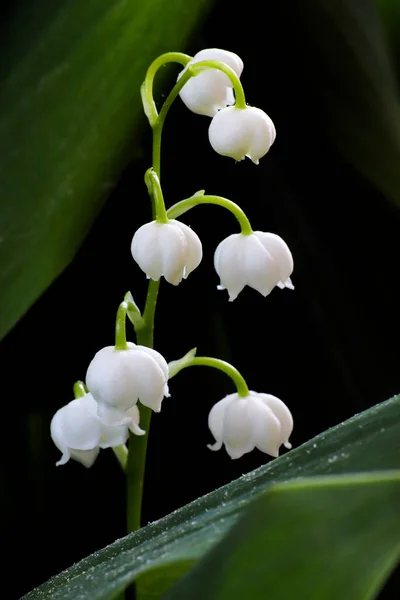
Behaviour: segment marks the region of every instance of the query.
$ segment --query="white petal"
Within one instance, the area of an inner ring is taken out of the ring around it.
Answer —
[[[169,397],[170,395],[168,386],[169,372],[169,368],[168,364],[162,355],[157,351],[151,348],[144,346],[138,345],[137,349],[149,355],[156,361],[164,375],[165,379],[164,390],[164,396]]]
[[[99,404],[99,410],[103,421],[110,423],[106,416],[105,405],[120,412],[124,413],[134,405],[138,399],[145,405],[158,412],[161,407],[161,402],[166,391],[166,386],[168,367],[166,361],[162,369],[150,350],[144,350],[137,346],[124,350],[117,350],[113,347],[106,347],[97,353],[89,366],[86,377],[87,386]]]
[[[284,444],[286,447],[290,447],[289,438],[293,429],[293,418],[289,409],[280,399],[270,394],[258,393],[257,396],[274,414],[280,423],[281,431],[280,444]]]
[[[106,426],[113,426],[128,425],[131,421],[129,416],[126,415],[127,411],[119,410],[108,405],[102,403],[98,403],[97,415],[101,423]]]
[[[172,221],[168,223],[158,223],[154,221],[142,226],[135,234],[132,241],[131,248],[132,256],[139,266],[148,276],[154,280],[158,280],[162,274],[168,282],[176,285],[182,280],[186,262],[186,249],[187,245],[185,236],[180,227]]]
[[[243,289],[246,283],[239,265],[241,249],[241,234],[233,234],[221,242],[216,249],[214,256],[214,267],[221,280],[221,288],[227,288],[230,297],[230,301],[233,301]]]
[[[287,245],[281,237],[275,234],[267,232],[255,231],[254,234],[269,253],[277,264],[279,271],[279,278],[284,287],[293,287],[289,277],[293,271],[293,257]]]
[[[230,295],[230,300],[234,300],[246,284],[265,296],[268,295],[279,281],[280,277],[277,265],[256,235],[233,234],[219,244],[214,257],[214,266],[221,279],[221,285],[227,288]]]
[[[248,107],[244,112],[243,118],[246,124],[246,129],[252,134],[249,137],[249,143],[248,150],[246,154],[255,164],[259,164],[259,159],[263,157],[268,151],[276,138],[276,132],[274,124],[268,115],[263,111],[255,107]]]
[[[191,272],[199,265],[202,259],[202,245],[200,240],[196,233],[192,229],[182,222],[175,220],[169,221],[181,230],[185,237],[186,245],[185,256],[184,278],[186,279]]]
[[[139,427],[140,418],[140,414],[137,404],[130,409],[126,412],[126,414],[131,420],[129,424],[129,427],[130,431],[136,435],[143,435],[147,432]]]
[[[271,119],[264,111],[254,107],[247,107],[243,109],[233,106],[222,109],[213,117],[209,129],[209,138],[211,145],[215,151],[224,156],[232,157],[237,161],[243,160],[246,155],[257,165],[260,158],[266,154],[274,141],[276,135],[275,128]]]
[[[148,346],[137,345],[136,348],[138,351],[143,352],[153,358],[157,363],[161,369],[163,373],[166,380],[168,379],[169,371],[168,364],[164,358],[159,352],[152,348],[146,347]]]
[[[127,425],[112,426],[108,426],[103,424],[101,428],[101,436],[99,446],[101,448],[107,448],[119,446],[125,444],[129,436],[129,431]]]
[[[67,448],[63,453],[59,461],[57,463],[56,461],[56,466],[61,466],[67,463],[70,459],[71,458],[69,449]]]
[[[212,117],[221,109],[225,108],[226,104],[228,86],[227,81],[230,86],[229,78],[220,71],[210,69],[204,71],[193,77],[185,84],[180,93],[180,97],[189,109],[196,114]],[[183,70],[178,76],[178,80],[184,72]]]
[[[159,250],[162,258],[162,273],[167,281],[174,285],[178,285],[182,280],[186,262],[186,241],[185,236],[179,227],[169,221],[169,223],[160,225],[159,235],[157,241],[159,246]]]
[[[131,252],[134,259],[142,270],[152,279],[156,281],[159,280],[162,274],[163,266],[162,257],[158,243],[159,229],[160,225],[153,221],[142,226],[136,231],[133,237],[131,245]]]
[[[238,397],[233,399],[226,408],[224,419],[223,434],[223,438],[227,451],[232,458],[237,458],[246,453],[251,451],[255,446],[253,427],[253,423],[251,413],[251,404],[249,404],[249,396],[244,398]]]
[[[253,418],[254,436],[255,446],[263,452],[275,457],[279,456],[279,448],[281,444],[281,427],[279,421],[270,408],[260,400],[257,398],[253,398],[252,416]]]
[[[242,246],[240,256],[240,265],[246,284],[265,296],[269,295],[279,280],[279,271],[276,263],[272,258],[268,251],[265,249],[256,236],[252,235],[242,236]]]
[[[122,412],[124,412],[133,406],[137,401],[139,397],[139,381],[142,375],[141,371],[136,369],[136,354],[135,349],[123,350],[117,350],[112,346],[108,346],[97,353],[90,364],[87,371],[86,378],[87,385],[94,398],[101,404],[105,404]],[[146,368],[142,360],[141,367]]]
[[[89,450],[95,448],[98,444],[100,437],[100,425],[96,416],[97,406],[90,393],[85,396],[74,400],[59,410],[53,418],[51,425],[51,435],[57,447],[65,454],[67,448],[79,450]]]
[[[207,444],[207,448],[213,451],[217,451],[221,449],[223,444],[223,442],[216,442],[213,444]],[[57,464],[59,464],[58,462]]]
[[[83,451],[84,450],[71,450],[71,458],[79,462],[87,468],[91,467],[95,461],[99,453],[99,448],[94,448],[96,449]]]
[[[227,396],[215,404],[212,408],[209,414],[208,419],[208,424],[209,428],[217,443],[213,446],[207,446],[213,450],[219,450],[222,446],[223,441],[224,419],[226,410],[232,399],[237,397],[237,394],[232,394]]]
[[[293,290],[295,289],[290,277],[288,277],[286,281],[283,282],[283,288],[285,288],[285,287],[291,290]]]
[[[231,459],[236,459],[240,458],[244,455],[252,451],[255,447],[253,441],[249,441],[247,444],[240,447],[234,447],[232,446],[228,443],[225,444],[225,448],[227,452]]]
[[[195,113],[212,117],[217,113],[217,111],[234,102],[231,80],[222,72],[216,69],[207,69],[190,79],[181,90],[180,96],[184,103]],[[220,49],[205,49],[196,54],[183,71],[178,76],[178,80],[189,66],[195,63],[206,60],[217,60],[229,65],[239,77],[243,69],[243,62],[236,54]]]
[[[147,354],[143,352],[137,354],[135,365],[136,372],[141,374],[137,382],[137,388],[140,402],[151,409],[156,412],[160,412],[161,408],[161,404],[165,394],[169,392],[166,384],[165,375],[157,362]]]
[[[210,49],[204,49],[198,52],[193,58],[190,62],[195,63],[206,60],[215,60],[224,63],[234,70],[239,78],[243,70],[243,62],[241,58],[236,54],[232,52],[221,49],[215,48]],[[226,85],[231,85],[229,78],[228,78],[228,84]]]
[[[239,109],[234,106],[230,106],[219,111],[212,119],[208,132],[210,144],[215,151],[221,155],[231,157],[238,161],[242,160],[248,152],[249,148],[251,132],[247,130],[245,122],[240,113],[247,109]]]
[[[65,464],[69,459],[69,454],[68,445],[66,444],[65,437],[63,433],[63,426],[62,426],[64,410],[65,406],[56,412],[53,417],[51,421],[50,428],[51,437],[53,441],[56,446],[63,454],[62,459],[56,464]]]

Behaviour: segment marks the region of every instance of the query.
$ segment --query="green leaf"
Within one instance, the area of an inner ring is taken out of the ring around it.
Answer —
[[[144,124],[141,105],[140,88],[148,66],[161,53],[172,49],[181,50],[190,32],[198,23],[210,0],[148,0],[144,1],[108,0],[65,0],[62,4],[49,0],[27,0],[7,23],[7,36],[2,36],[0,114],[0,337],[5,334],[71,260],[131,151],[139,152],[137,139],[138,127]]]
[[[397,396],[358,415],[316,437],[297,449],[290,452],[262,467],[172,513],[83,560],[28,594],[25,600],[42,600],[50,596],[53,600],[108,600],[138,577],[139,600],[148,600],[157,598],[196,561],[207,553],[235,524],[242,510],[253,500],[263,494],[270,485],[296,478],[317,475],[352,473],[388,469],[400,469],[400,397]]]
[[[303,62],[297,69],[302,69],[302,79],[320,121],[319,126],[321,130],[327,132],[345,158],[382,192],[399,205],[400,199],[400,108],[397,80],[376,6],[373,0],[323,0],[309,0],[295,3],[291,18],[295,36],[299,36],[298,41]]]
[[[291,598],[314,600],[365,600],[373,598],[400,557],[400,470],[384,473],[363,475],[316,477],[273,486],[247,510],[244,516],[229,533],[195,568],[164,596],[165,600],[242,600],[246,598],[253,600],[285,600]]]

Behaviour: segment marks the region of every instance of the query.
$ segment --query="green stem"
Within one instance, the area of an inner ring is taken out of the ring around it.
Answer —
[[[82,381],[78,381],[74,384],[73,388],[74,398],[77,399],[81,397],[84,397],[86,394],[87,393],[83,382]]]
[[[191,56],[177,52],[170,52],[161,55],[156,59],[153,62],[147,70],[146,76],[141,88],[142,98],[146,114],[150,122],[150,125],[153,126],[158,117],[158,113],[153,96],[153,87],[154,79],[159,69],[167,63],[175,62],[185,67],[192,58]],[[154,166],[154,161],[153,166],[157,172],[159,171]]]
[[[245,397],[249,395],[249,390],[246,381],[237,369],[228,363],[222,360],[210,357],[195,357],[183,364],[180,370],[193,366],[206,366],[218,369],[230,377],[236,386],[239,397]]]
[[[148,407],[140,406],[140,426],[147,432],[142,436],[137,436],[130,433],[127,469],[127,522],[128,532],[134,531],[140,528],[141,524],[141,513],[145,468],[147,446],[151,417],[151,411]],[[154,322],[155,312],[160,281],[156,281],[150,280],[143,317],[145,324],[143,328],[137,332],[137,344],[149,347],[153,347],[154,332]]]
[[[153,132],[153,168],[160,177],[160,157],[161,139],[162,131],[165,119],[171,106],[181,90],[188,81],[206,68],[212,68],[217,69],[225,73],[229,77],[235,91],[236,102],[235,107],[242,109],[247,107],[243,88],[239,79],[233,69],[221,62],[212,60],[206,60],[194,64],[187,68],[167,97],[158,115],[154,120],[152,124]]]
[[[243,109],[247,107],[243,88],[239,78],[233,69],[224,63],[216,60],[206,60],[195,63],[188,68],[188,70],[192,71],[193,76],[195,76],[206,68],[213,68],[221,71],[227,75],[231,82],[235,92],[235,104],[236,108]]]
[[[253,232],[250,222],[243,210],[235,203],[223,197],[211,195],[202,195],[198,194],[179,202],[168,209],[167,213],[168,219],[175,219],[197,205],[204,204],[214,204],[225,208],[231,212],[235,216],[239,223],[241,228],[241,233],[244,235],[251,235]]]
[[[161,145],[163,126],[170,107],[184,85],[193,76],[203,67],[217,68],[225,73],[231,80],[235,90],[238,107],[246,107],[242,86],[238,78],[232,69],[217,61],[204,61],[187,69],[180,78],[166,99],[158,115],[154,102],[152,90],[154,77],[159,67],[167,62],[178,62],[185,67],[192,57],[178,53],[169,53],[159,57],[151,66],[148,71],[142,88],[145,110],[153,129],[153,142],[152,165],[153,173],[158,176],[157,183],[160,187]],[[142,436],[130,435],[127,469],[127,515],[128,531],[133,531],[141,527],[141,510],[147,446],[151,417],[151,409],[141,406],[141,426],[147,433]],[[154,331],[154,319],[160,282],[150,280],[143,316],[144,325],[137,333],[137,341],[139,345],[153,347]],[[234,376],[243,393],[247,388],[245,382],[240,383],[241,376],[229,365],[215,359],[221,365],[226,364],[231,377]],[[157,218],[156,203],[156,197],[153,203],[153,215]],[[246,230],[245,216],[241,218]],[[161,203],[162,196],[161,194],[157,199]]]
[[[117,313],[116,321],[115,336],[115,350],[127,350],[128,348],[126,337],[126,316],[128,308],[128,303],[124,300],[119,306]]]
[[[127,303],[127,315],[129,319],[133,325],[136,333],[143,328],[145,324],[140,311],[134,300],[132,295],[130,291],[125,294],[124,299]]]
[[[152,199],[153,210],[155,218],[158,223],[168,223],[168,219],[166,211],[164,199],[158,174],[152,167],[146,171],[145,178],[146,184]]]

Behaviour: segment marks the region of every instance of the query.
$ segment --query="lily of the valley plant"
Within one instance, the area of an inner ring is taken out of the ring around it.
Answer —
[[[270,117],[259,108],[248,106],[239,77],[243,69],[243,62],[236,54],[220,49],[205,49],[193,57],[180,53],[165,53],[150,65],[141,89],[144,110],[153,132],[153,163],[144,176],[152,206],[152,221],[141,226],[133,235],[131,246],[132,258],[149,279],[147,299],[142,312],[128,291],[117,310],[115,343],[99,349],[87,369],[85,382],[79,381],[74,385],[74,399],[56,412],[51,423],[51,437],[62,454],[57,464],[62,466],[71,458],[89,467],[94,463],[101,449],[112,448],[127,474],[128,496],[128,526],[130,531],[139,528],[147,441],[150,424],[151,411],[160,412],[165,398],[170,396],[168,381],[183,369],[193,366],[207,366],[221,370],[231,378],[235,391],[222,399],[217,399],[209,415],[208,424],[215,442],[208,445],[211,450],[225,449],[231,459],[237,459],[256,448],[273,457],[278,456],[281,445],[291,448],[289,440],[293,426],[291,413],[283,401],[264,391],[250,391],[244,378],[233,366],[217,358],[196,356],[196,350],[189,351],[183,358],[169,362],[153,347],[154,318],[161,277],[173,285],[178,285],[196,270],[202,259],[202,243],[196,233],[179,219],[184,213],[200,204],[212,204],[225,208],[236,217],[240,229],[220,242],[215,251],[214,266],[219,280],[218,289],[227,290],[229,302],[235,300],[246,285],[267,297],[276,287],[292,289],[293,258],[287,245],[277,233],[254,231],[247,217],[239,205],[225,198],[199,192],[166,208],[160,180],[161,135],[165,119],[172,102],[179,96],[191,111],[210,118],[209,137],[212,148],[221,155],[240,161],[248,157],[255,165],[267,153],[275,139],[275,127]],[[183,67],[175,85],[158,113],[153,97],[153,80],[160,67],[169,62],[176,62]],[[136,336],[136,343],[126,340],[126,318],[132,323]]]

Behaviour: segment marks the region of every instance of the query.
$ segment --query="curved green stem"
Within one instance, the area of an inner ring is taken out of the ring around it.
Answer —
[[[134,327],[136,334],[139,330],[143,328],[145,324],[140,311],[130,291],[125,294],[124,299],[127,303],[127,315]]]
[[[190,78],[196,75],[204,68],[215,68],[221,70],[229,77],[235,90],[237,108],[245,108],[246,104],[243,89],[239,79],[231,68],[217,61],[203,61],[189,67],[182,75],[164,102],[158,115],[153,98],[153,82],[155,74],[161,65],[167,62],[178,62],[185,67],[192,57],[178,53],[168,53],[155,60],[147,72],[146,78],[141,90],[144,108],[153,130],[152,171],[158,177],[157,182],[160,191],[161,142],[163,126],[170,107],[182,88]],[[142,436],[130,435],[127,471],[127,513],[128,531],[133,531],[140,528],[142,498],[147,445],[151,416],[151,410],[145,407],[141,407],[141,426],[147,433]],[[144,325],[137,333],[138,344],[153,348],[153,336],[155,312],[159,287],[160,283],[150,279],[145,307],[143,314]],[[239,395],[247,395],[248,391],[246,383],[239,373],[227,363],[213,359],[193,359],[193,364],[200,364],[199,360],[215,361],[207,364],[225,371],[237,383]],[[251,227],[245,215],[241,213],[239,208],[228,200],[223,199],[225,207],[229,207],[238,219],[244,232],[251,233]],[[153,217],[157,218],[162,210],[156,204],[157,199],[161,203],[162,193],[158,198],[154,197],[153,208]],[[214,197],[216,205],[220,202]]]
[[[162,131],[165,119],[172,104],[185,84],[193,77],[197,75],[205,69],[210,68],[218,69],[227,75],[231,82],[235,92],[236,102],[235,107],[242,109],[247,107],[243,88],[239,79],[234,70],[227,65],[221,62],[213,60],[206,60],[190,65],[179,79],[167,97],[158,115],[151,124],[153,129],[153,168],[160,177],[160,152]]]
[[[239,78],[233,69],[224,63],[216,60],[204,60],[196,63],[190,66],[188,70],[192,70],[193,77],[205,69],[213,68],[221,71],[227,75],[231,82],[235,92],[235,104],[236,108],[243,109],[247,107],[243,88]]]
[[[126,337],[126,316],[128,308],[128,303],[124,300],[119,306],[117,313],[116,321],[115,336],[115,350],[127,350],[128,348]]]
[[[148,118],[151,126],[153,126],[158,117],[158,111],[157,111],[153,96],[153,87],[154,79],[159,69],[167,63],[175,62],[185,67],[192,58],[191,56],[177,52],[169,52],[159,56],[150,66],[147,71],[145,79],[141,87],[141,92],[143,104],[146,115]]]
[[[168,223],[168,219],[166,211],[164,199],[158,174],[152,167],[146,171],[145,178],[146,183],[153,202],[153,209],[155,213],[155,218],[158,223]]]
[[[175,371],[173,376],[175,376],[179,371],[192,366],[206,366],[218,369],[230,377],[236,386],[239,397],[245,397],[249,395],[249,390],[246,381],[237,369],[228,363],[222,360],[210,357],[194,357],[190,360],[185,361],[179,369]]]
[[[251,235],[253,232],[250,222],[243,210],[235,203],[228,199],[219,196],[209,195],[201,195],[199,194],[178,202],[167,210],[167,215],[169,219],[175,219],[197,205],[204,204],[212,204],[220,206],[227,209],[235,216],[239,223],[241,228],[241,233],[244,235]]]

